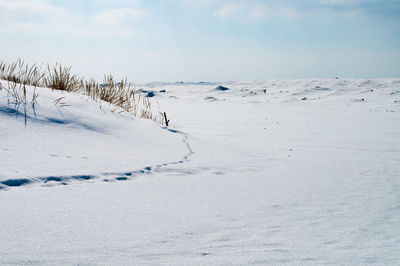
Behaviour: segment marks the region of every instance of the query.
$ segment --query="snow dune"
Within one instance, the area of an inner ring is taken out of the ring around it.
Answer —
[[[94,102],[87,97],[77,94],[50,90],[46,88],[40,88],[35,92],[39,93],[38,101],[35,108],[30,105],[14,105],[7,102],[7,91],[0,91],[2,99],[0,107],[0,119],[2,123],[0,137],[2,141],[0,146],[1,152],[1,162],[0,185],[10,186],[38,181],[43,182],[55,181],[64,183],[71,180],[100,178],[110,182],[116,178],[123,180],[137,172],[147,171],[152,167],[156,167],[164,164],[181,161],[184,154],[188,152],[186,145],[182,141],[183,135],[172,132],[162,128],[151,121],[135,119],[128,115],[117,111],[112,112],[113,107],[104,102]],[[33,94],[33,88],[28,86],[28,95]],[[58,105],[56,100],[63,96]],[[61,103],[67,104],[60,108]]]
[[[112,107],[87,100],[84,96],[49,93],[41,88],[36,115],[28,108],[26,127],[23,109],[19,115],[4,99],[5,94],[0,90],[0,187],[0,264],[261,264],[371,264],[394,265],[400,262],[400,99],[400,79],[309,79],[305,80],[277,80],[246,83],[239,82],[217,83],[153,83],[140,86],[143,90],[155,92],[154,98],[169,115],[174,130],[170,131],[151,122],[111,112]],[[61,109],[54,107],[53,100],[62,96],[70,106]],[[29,183],[11,183],[22,179]],[[228,90],[215,89],[221,85]]]

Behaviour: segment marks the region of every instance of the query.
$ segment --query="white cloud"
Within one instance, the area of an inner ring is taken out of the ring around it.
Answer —
[[[271,8],[265,4],[254,2],[237,1],[233,3],[225,3],[215,12],[215,16],[221,18],[226,18],[224,19],[231,18],[249,20],[253,20],[264,19],[271,15]]]
[[[140,0],[95,0],[96,2],[97,3],[102,5],[105,4],[111,4],[115,6],[116,5],[136,5],[140,3]]]
[[[230,4],[224,3],[221,8],[215,13],[216,16],[221,18],[230,17],[238,14],[239,8],[240,6],[237,4]]]
[[[348,6],[358,4],[362,2],[362,0],[321,0],[317,1],[321,4],[330,5],[341,5]],[[364,1],[365,3],[365,0]]]
[[[170,4],[179,3],[190,6],[205,6],[219,2],[224,2],[224,0],[158,0],[162,3]]]
[[[226,19],[237,19],[242,21],[251,20],[261,20],[279,18],[290,20],[295,20],[306,17],[322,17],[331,16],[354,17],[359,17],[365,15],[368,11],[365,6],[369,3],[378,2],[378,0],[284,0],[280,1],[276,0],[219,0],[198,0],[201,1],[205,1],[219,7],[214,14],[216,17]],[[193,0],[179,0],[189,2]],[[386,1],[382,1],[382,6]]]
[[[35,1],[16,0],[12,1],[6,0],[0,0],[0,14],[5,15],[17,15],[19,16],[28,14],[33,15],[43,15],[60,16],[64,16],[68,13],[64,9],[57,7],[46,2],[41,0]]]
[[[253,19],[259,19],[266,18],[269,14],[269,8],[267,5],[263,4],[259,4],[251,7],[251,9],[249,13],[249,17]]]
[[[93,19],[95,23],[109,26],[113,26],[117,25],[122,24],[127,21],[129,21],[139,19],[147,15],[147,12],[142,9],[122,8],[118,9],[114,9],[106,10],[95,16],[94,17]]]
[[[0,30],[1,40],[11,38],[17,34],[22,37],[31,38],[35,35],[41,42],[52,41],[56,41],[59,37],[71,40],[88,39],[97,40],[110,35],[127,38],[131,38],[138,35],[138,31],[134,28],[133,21],[141,18],[147,14],[146,10],[128,8],[112,9],[106,10],[94,16],[83,17],[78,14],[68,12],[62,8],[40,0],[36,1],[12,1],[0,0]]]
[[[279,6],[275,11],[276,16],[286,19],[291,20],[296,19],[306,14],[305,13],[305,12],[291,7],[289,6]]]
[[[66,32],[71,32],[77,23],[77,19],[73,15],[63,8],[51,4],[45,1],[40,0],[34,1],[16,0],[12,1],[6,0],[0,0],[0,17],[2,18],[0,21],[0,34],[18,34],[21,36],[25,34],[30,35],[30,34],[41,35],[47,35],[62,34]]]
[[[261,20],[273,18],[281,18],[289,20],[293,20],[307,16],[312,16],[325,15],[324,9],[313,7],[315,8],[305,8],[297,5],[290,1],[275,2],[271,1],[268,5],[257,1],[243,1],[237,0],[222,4],[218,10],[216,11],[214,15],[219,18],[227,19],[252,20]],[[316,0],[320,5],[323,1],[327,3],[345,3],[345,0]],[[347,0],[351,2],[355,2],[358,0]],[[354,15],[354,12],[350,13]],[[344,14],[349,16],[350,14]]]

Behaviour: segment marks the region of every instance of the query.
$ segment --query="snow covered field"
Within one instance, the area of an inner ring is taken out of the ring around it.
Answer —
[[[112,107],[92,102],[81,95],[50,92],[40,88],[36,115],[28,105],[26,122],[23,108],[16,109],[7,103],[5,90],[0,92],[0,264],[169,264],[173,265],[194,264],[367,264],[394,265],[400,262],[400,79],[339,79],[311,80],[281,80],[247,83],[224,83],[225,91],[215,89],[222,84],[202,83],[154,83],[137,87],[156,92],[153,98],[168,115],[174,130],[168,130],[148,120],[135,119],[123,114],[111,113]],[[64,95],[69,107],[57,108],[52,101]]]

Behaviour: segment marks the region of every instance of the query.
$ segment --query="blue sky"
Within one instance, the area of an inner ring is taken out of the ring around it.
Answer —
[[[0,0],[0,45],[2,59],[9,61],[20,57],[31,63],[58,62],[72,66],[73,71],[85,76],[100,79],[107,73],[112,73],[118,78],[126,77],[134,82],[161,81],[217,81],[238,80],[249,81],[259,79],[291,78],[370,77],[400,77],[400,0],[230,0],[84,0]]]

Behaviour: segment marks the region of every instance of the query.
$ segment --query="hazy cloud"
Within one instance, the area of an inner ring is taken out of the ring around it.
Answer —
[[[35,14],[58,15],[62,15],[66,13],[64,9],[57,7],[44,1],[34,1],[16,0],[12,1],[6,0],[0,0],[0,10],[2,10],[2,13],[11,12],[17,14],[24,14],[28,13]]]
[[[230,4],[224,3],[221,8],[215,13],[216,16],[221,18],[230,17],[238,14],[239,9],[239,5],[237,4]]]
[[[124,8],[120,8],[118,9],[112,9],[103,11],[99,14],[94,16],[93,20],[96,23],[104,25],[113,26],[121,24],[128,21],[135,20],[139,19],[147,15],[147,12],[142,9]]]
[[[277,3],[268,5],[263,3],[259,3],[256,1],[252,1],[246,2],[242,1],[238,1],[234,3],[225,3],[215,12],[215,16],[222,18],[226,18],[243,19],[248,20],[250,19],[255,20],[264,19],[272,17],[279,17],[287,19],[294,19],[299,17],[303,15],[304,11],[287,4],[283,4]]]
[[[266,18],[269,14],[270,9],[269,8],[267,5],[263,4],[259,4],[252,6],[249,12],[249,17],[255,19],[259,19]]]
[[[349,6],[367,2],[369,1],[357,0],[319,0],[318,2],[319,4],[330,5],[340,5]]]

